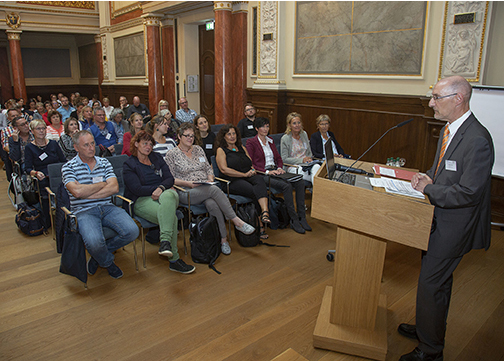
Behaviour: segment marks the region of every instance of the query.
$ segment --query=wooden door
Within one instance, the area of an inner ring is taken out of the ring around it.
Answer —
[[[199,59],[200,69],[199,73],[200,81],[200,112],[208,117],[210,124],[215,124],[215,102],[214,79],[215,56],[214,49],[214,30],[207,31],[205,25],[201,25],[198,27],[199,33],[199,53],[200,61]]]

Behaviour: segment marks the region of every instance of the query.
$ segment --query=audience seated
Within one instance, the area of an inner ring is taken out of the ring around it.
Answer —
[[[127,117],[129,106],[128,101],[126,97],[125,96],[121,96],[119,97],[119,101],[120,107],[118,107],[122,110],[125,115],[126,119],[129,119],[128,115]]]
[[[94,123],[93,111],[92,107],[88,106],[84,106],[82,110],[81,117],[80,119],[79,117],[79,121],[80,127],[79,125],[80,130],[86,130],[90,128]]]
[[[193,121],[196,131],[196,138],[195,140],[196,144],[203,148],[208,161],[211,162],[211,157],[215,154],[214,145],[216,138],[215,133],[211,132],[209,123],[208,118],[204,115],[197,115]]]
[[[241,134],[242,138],[254,137],[257,133],[254,126],[254,121],[256,117],[256,109],[251,103],[247,103],[244,108],[244,112],[245,118],[241,119],[238,124],[237,127]]]
[[[194,205],[203,203],[210,214],[214,216],[217,220],[221,237],[221,252],[227,255],[231,253],[231,249],[227,240],[227,233],[226,229],[225,218],[231,220],[234,224],[237,230],[246,234],[250,234],[255,231],[254,227],[246,223],[237,216],[231,206],[227,197],[218,186],[211,184],[202,184],[199,182],[214,182],[214,175],[211,166],[207,160],[203,149],[197,145],[194,145],[194,127],[192,123],[183,123],[178,130],[179,142],[178,146],[167,153],[165,159],[175,179],[175,185],[187,188],[190,194],[191,202]],[[179,192],[180,202],[188,204],[188,194],[184,192]]]
[[[144,118],[150,115],[150,112],[146,105],[141,103],[139,98],[140,97],[136,96],[133,99],[133,104],[128,107],[127,113],[126,115],[128,119],[133,113],[137,113],[141,115],[143,119]]]
[[[153,118],[146,124],[145,129],[153,138],[153,152],[160,154],[163,158],[168,151],[176,147],[177,145],[174,139],[165,135],[169,132],[168,131],[169,127],[168,122],[165,117],[158,115]]]
[[[113,125],[115,129],[116,134],[118,138],[117,141],[118,144],[122,144],[124,135],[130,129],[129,124],[129,122],[124,119],[124,112],[119,108],[114,108],[110,114],[110,116],[109,120]]]
[[[303,169],[299,164],[313,162],[311,149],[307,134],[303,129],[302,119],[301,114],[295,112],[288,114],[286,121],[286,129],[285,134],[281,139],[281,156],[284,163],[295,165],[287,167],[287,173],[303,174],[303,179],[313,183],[313,179],[320,166],[319,164],[315,164],[308,169]]]
[[[286,180],[274,177],[274,175],[279,175],[285,173],[283,169],[283,161],[274,144],[273,140],[267,136],[269,132],[269,119],[258,116],[255,120],[254,125],[258,133],[255,137],[248,139],[246,146],[247,150],[252,160],[253,168],[257,171],[265,173],[265,177],[272,175],[269,179],[265,179],[266,183],[270,184],[272,188],[281,191],[283,194],[288,213],[290,218],[290,226],[298,233],[304,234],[306,230],[311,232],[311,227],[307,224],[305,208],[305,197],[304,180],[299,180],[292,183]],[[296,201],[297,213],[294,204],[293,195],[292,193],[295,188],[296,194]]]
[[[46,125],[50,125],[50,123],[47,117],[48,117],[48,112],[54,110],[52,106],[50,101],[45,101],[44,104],[45,111],[42,115],[43,119],[46,124]]]
[[[107,122],[105,119],[105,112],[102,107],[98,106],[93,111],[93,117],[94,123],[89,129],[93,135],[96,145],[102,145],[108,149],[112,154],[115,154],[115,149],[114,145],[118,143],[117,142],[118,137],[116,133],[115,128],[112,122]]]
[[[144,128],[143,118],[141,114],[135,113],[134,113],[129,117],[130,129],[130,130],[124,134],[123,139],[123,145],[122,154],[126,154],[131,157],[130,148],[130,142],[133,136],[138,132]]]
[[[150,222],[160,225],[160,246],[157,254],[168,257],[170,263],[169,270],[187,274],[193,272],[196,267],[186,264],[179,256],[177,242],[177,221],[176,210],[178,206],[178,193],[173,189],[174,179],[166,163],[161,155],[153,151],[153,145],[155,141],[151,135],[145,131],[140,131],[132,138],[130,148],[132,155],[124,164],[123,171],[125,186],[125,196],[134,202],[134,213]],[[157,117],[163,123],[167,122],[161,117]]]
[[[265,226],[270,223],[268,201],[267,186],[263,177],[257,174],[252,165],[252,161],[241,141],[239,130],[233,124],[226,124],[218,131],[216,143],[216,161],[223,178],[230,180],[229,189],[230,193],[247,197],[253,199],[262,224],[260,236],[263,240],[269,238],[265,231]]]
[[[46,133],[46,138],[52,140],[58,141],[60,137],[64,130],[64,128],[62,122],[62,116],[60,112],[53,110],[49,112],[48,118],[51,124],[47,126]]]
[[[38,179],[40,195],[42,199],[42,206],[44,222],[47,228],[51,227],[50,216],[50,212],[48,196],[45,187],[49,186],[47,166],[53,163],[66,162],[66,159],[62,151],[57,142],[46,138],[46,123],[40,120],[33,120],[30,124],[30,128],[34,136],[34,140],[26,145],[25,150],[25,169],[28,174]]]
[[[104,109],[106,116],[106,120],[111,120],[110,116],[112,111],[114,108],[114,107],[110,105],[110,101],[109,98],[105,97],[104,97],[102,101],[102,108]]]
[[[61,106],[56,110],[62,115],[62,119],[63,123],[67,118],[69,118],[72,112],[75,111],[75,107],[74,109],[69,103],[68,97],[64,96],[61,99]]]
[[[73,118],[69,118],[65,121],[64,126],[64,134],[62,134],[58,142],[66,159],[70,160],[76,156],[77,152],[74,147],[72,136],[79,130],[79,124],[77,120]]]
[[[81,100],[81,98],[78,99],[80,100],[76,103],[75,110],[71,113],[70,117],[79,120],[81,120],[82,116],[82,111],[85,105],[84,104]]]
[[[92,133],[86,130],[77,132],[74,136],[74,142],[78,155],[64,165],[62,169],[63,182],[69,192],[71,208],[77,219],[79,226],[79,230],[86,248],[91,256],[87,263],[87,272],[91,275],[95,274],[99,267],[106,268],[110,276],[115,279],[121,278],[123,274],[122,270],[114,263],[114,252],[138,238],[139,229],[133,220],[124,210],[111,203],[110,196],[118,192],[118,183],[112,166],[106,158],[95,157],[95,144]],[[118,233],[114,238],[106,239],[103,234],[103,227],[107,227]]]
[[[178,103],[180,107],[180,109],[176,111],[175,118],[181,123],[186,122],[190,122],[192,123],[197,114],[194,110],[190,109],[189,108],[187,98],[183,97],[179,99]]]
[[[325,114],[321,114],[316,120],[318,131],[311,135],[310,143],[311,149],[314,157],[321,159],[325,159],[325,143],[329,140],[332,142],[333,154],[337,157],[351,158],[346,154],[343,149],[337,141],[333,133],[329,129],[331,121],[330,117]]]
[[[9,150],[9,157],[12,161],[17,162],[20,166],[23,173],[25,169],[25,149],[26,145],[34,140],[33,135],[30,130],[28,121],[24,117],[17,116],[11,123],[13,130],[13,134],[8,138]]]
[[[43,120],[43,114],[47,113],[46,112],[46,108],[45,110],[44,105],[42,102],[37,102],[36,105],[36,111],[34,112],[32,120],[34,119]]]

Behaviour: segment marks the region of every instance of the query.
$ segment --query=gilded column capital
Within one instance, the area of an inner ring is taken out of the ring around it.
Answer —
[[[143,18],[143,22],[145,26],[160,26],[161,22],[162,21],[160,21],[163,16],[164,15],[152,13],[147,13],[149,14],[144,14],[140,17]]]
[[[232,9],[233,13],[237,13],[241,12],[248,13],[248,1],[233,1],[232,4]]]
[[[221,10],[231,11],[232,9],[232,2],[230,1],[214,1],[214,11],[223,11]]]
[[[95,43],[101,43],[102,39],[101,40],[102,35],[100,34],[96,35],[95,34],[94,39]]]
[[[8,40],[15,40],[20,41],[20,36],[22,32],[21,30],[6,30],[6,35],[7,33]]]

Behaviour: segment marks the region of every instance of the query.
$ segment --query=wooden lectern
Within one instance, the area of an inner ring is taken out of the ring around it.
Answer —
[[[314,178],[311,216],[337,225],[336,234],[335,265],[333,286],[326,287],[313,336],[314,347],[326,349],[377,360],[385,360],[387,348],[386,311],[386,296],[380,293],[381,281],[386,249],[386,240],[425,250],[427,249],[434,207],[427,201],[385,193],[383,189],[373,190],[364,189],[326,179],[327,170],[324,164]],[[373,164],[359,161],[354,167],[371,172]],[[335,159],[337,163],[348,166],[354,161],[345,159]]]

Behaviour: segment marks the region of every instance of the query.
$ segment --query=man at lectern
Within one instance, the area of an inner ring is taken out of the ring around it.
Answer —
[[[453,280],[453,273],[464,255],[473,249],[489,249],[491,236],[490,199],[491,173],[494,160],[494,149],[491,136],[471,112],[469,106],[472,89],[471,85],[461,76],[453,76],[439,81],[434,87],[429,105],[434,111],[434,118],[447,122],[441,133],[433,166],[426,174],[416,174],[411,181],[413,188],[426,194],[435,207],[428,250],[423,254],[417,292],[416,311],[416,325],[401,324],[398,329],[401,334],[419,341],[419,345],[412,352],[401,357],[400,361],[442,361],[447,318]]]

